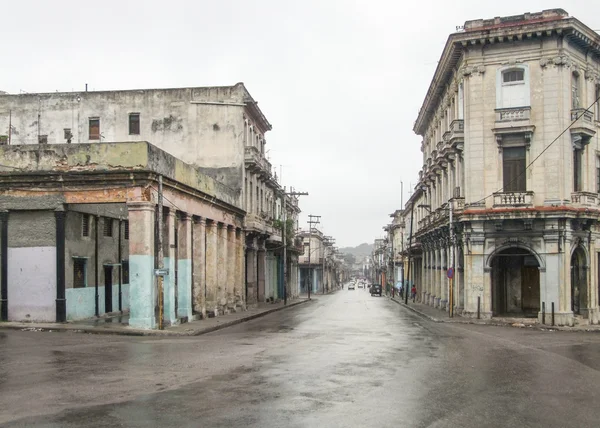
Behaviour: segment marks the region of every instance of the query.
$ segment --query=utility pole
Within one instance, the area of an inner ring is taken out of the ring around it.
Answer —
[[[308,281],[309,283],[307,288],[308,292],[308,298],[310,301],[310,294],[312,286],[311,254],[311,247],[312,233],[313,225],[319,224],[321,216],[309,215],[309,221],[308,219],[309,227],[309,235],[308,258]]]
[[[283,285],[284,301],[284,305],[287,305],[288,288],[287,273],[287,201],[286,196],[299,196],[308,195],[308,192],[294,192],[292,187],[292,191],[287,194],[286,189],[284,186],[284,190],[282,194],[282,228],[283,250]]]

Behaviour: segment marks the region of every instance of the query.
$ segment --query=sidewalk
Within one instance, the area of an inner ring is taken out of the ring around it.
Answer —
[[[572,327],[566,326],[552,326],[548,324],[545,325],[538,323],[537,319],[527,318],[503,318],[481,319],[460,316],[456,314],[450,319],[448,312],[417,302],[414,303],[409,299],[407,304],[397,296],[389,299],[396,303],[436,323],[451,323],[472,324],[524,328],[531,328],[544,331],[580,331],[600,332],[600,325],[577,325]]]
[[[129,327],[128,322],[129,317],[127,314],[110,317],[77,321],[72,321],[65,323],[39,323],[5,322],[0,323],[0,329],[10,329],[26,331],[72,332],[94,334],[141,336],[197,336],[228,327],[307,302],[307,299],[300,298],[290,300],[286,306],[281,302],[271,304],[267,303],[261,304],[256,308],[249,308],[248,310],[185,323],[170,327],[163,330],[146,330]]]

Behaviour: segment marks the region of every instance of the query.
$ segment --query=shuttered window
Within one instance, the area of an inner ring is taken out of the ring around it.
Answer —
[[[90,215],[88,214],[83,214],[82,217],[82,236],[85,237],[89,237],[90,235]]]
[[[100,119],[98,118],[90,118],[89,121],[89,139],[92,140],[99,140],[100,138]]]
[[[503,182],[504,192],[521,192],[526,191],[526,177],[525,170],[526,164],[525,147],[511,147],[503,149]]]
[[[575,149],[573,152],[573,182],[574,192],[578,192],[582,191],[582,156],[583,150],[579,149]]]
[[[73,261],[74,268],[73,269],[73,288],[82,288],[86,287],[86,264],[87,260],[82,258],[74,258]]]

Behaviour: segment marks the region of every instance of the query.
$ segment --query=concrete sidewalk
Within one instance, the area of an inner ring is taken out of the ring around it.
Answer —
[[[409,299],[407,305],[397,297],[391,298],[390,296],[390,300],[436,323],[455,323],[484,325],[523,328],[532,328],[545,331],[575,331],[579,332],[583,331],[600,332],[600,325],[577,325],[572,327],[566,326],[555,326],[539,324],[536,318],[507,318],[497,317],[490,319],[479,319],[467,317],[463,317],[455,314],[451,319],[447,311],[434,308],[428,305],[417,302],[413,302]]]
[[[128,315],[120,315],[113,317],[75,321],[64,323],[40,323],[0,322],[0,329],[10,329],[26,331],[72,332],[94,334],[124,335],[135,336],[197,336],[221,329],[264,316],[277,311],[296,306],[310,301],[302,298],[290,300],[286,306],[281,302],[270,304],[262,304],[255,308],[249,308],[248,310],[185,323],[170,327],[163,330],[148,330],[132,328],[128,324]]]

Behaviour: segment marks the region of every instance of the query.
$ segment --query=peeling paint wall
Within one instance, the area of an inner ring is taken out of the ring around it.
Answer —
[[[214,177],[219,177],[224,183],[240,187],[244,180],[241,175],[244,162],[244,112],[247,93],[242,84],[230,87],[135,90],[125,91],[0,95],[0,135],[8,134],[9,112],[12,112],[11,144],[38,144],[40,136],[47,136],[48,144],[81,143],[94,143],[102,141],[148,141],[185,162],[202,167],[204,172]],[[90,118],[99,118],[101,139],[90,139]],[[139,134],[130,134],[129,123],[129,113],[139,113]]]

